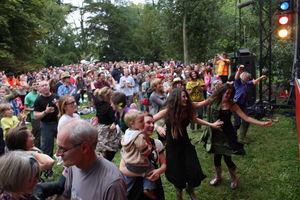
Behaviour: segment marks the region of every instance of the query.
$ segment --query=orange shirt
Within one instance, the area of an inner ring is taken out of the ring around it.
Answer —
[[[216,65],[218,65],[217,71],[217,75],[220,76],[228,76],[229,74],[229,59],[224,60],[226,61],[222,60],[220,60],[216,61]]]
[[[7,78],[6,80],[11,87],[15,88],[17,86],[21,86],[21,83],[15,78],[11,79],[11,80]]]

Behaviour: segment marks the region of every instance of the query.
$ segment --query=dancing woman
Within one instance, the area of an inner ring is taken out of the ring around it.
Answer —
[[[245,152],[243,148],[243,144],[237,142],[237,135],[231,121],[231,114],[234,112],[245,121],[261,126],[268,127],[273,123],[271,122],[265,122],[259,121],[246,115],[240,108],[233,100],[234,94],[234,89],[232,85],[228,84],[223,84],[219,89],[215,91],[211,97],[206,100],[202,102],[197,104],[196,106],[201,106],[210,104],[208,112],[208,121],[212,122],[217,119],[221,119],[224,123],[221,128],[207,127],[200,139],[204,142],[205,149],[210,153],[214,153],[214,161],[216,177],[210,181],[210,185],[217,185],[221,180],[221,160],[224,156],[224,160],[229,170],[231,177],[231,188],[236,188],[238,183],[236,175],[236,166],[232,159],[231,154],[245,155]]]
[[[167,126],[166,135],[167,139],[166,152],[166,159],[167,165],[166,176],[169,181],[175,186],[176,190],[177,200],[182,200],[182,189],[186,188],[186,190],[192,199],[196,200],[198,198],[194,192],[194,188],[200,185],[201,181],[205,178],[200,165],[195,148],[191,143],[187,131],[187,127],[191,122],[210,126],[216,128],[221,128],[222,122],[218,120],[216,122],[212,123],[196,118],[195,110],[187,91],[182,88],[175,88],[170,93],[166,103],[166,108],[158,113],[154,117],[154,121],[164,118]]]

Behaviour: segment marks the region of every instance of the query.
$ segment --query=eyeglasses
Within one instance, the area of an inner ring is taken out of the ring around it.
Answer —
[[[82,144],[80,143],[81,144],[72,145],[74,146],[68,149],[63,147],[62,147],[58,145],[57,146],[57,152],[58,154],[62,154],[66,153],[66,152],[78,147]]]
[[[73,101],[68,103],[66,101],[65,105],[69,105],[74,104],[77,102]]]

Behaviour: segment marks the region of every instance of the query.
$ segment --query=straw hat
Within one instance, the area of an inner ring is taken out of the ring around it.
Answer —
[[[183,80],[181,78],[177,77],[175,79],[174,77],[172,84],[173,86],[178,83],[179,83],[183,84]]]
[[[70,76],[69,72],[63,72],[61,75],[61,79],[68,78],[70,78]]]

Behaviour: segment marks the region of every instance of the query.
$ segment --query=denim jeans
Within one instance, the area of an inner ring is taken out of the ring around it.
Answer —
[[[56,137],[57,133],[57,123],[47,123],[41,122],[41,135],[42,139],[41,144],[41,148],[45,154],[49,155],[51,157],[53,156],[54,142],[54,138]]]
[[[136,173],[145,173],[150,170],[152,169],[149,167],[140,166],[136,166],[125,164],[126,168],[130,171]],[[129,192],[132,188],[135,182],[137,177],[132,177],[124,176],[125,182],[127,186],[127,191]],[[144,177],[143,180],[143,188],[146,189],[152,190],[155,189],[156,185],[155,186],[155,181],[151,181]],[[154,166],[152,165],[151,167],[153,168]]]
[[[32,129],[32,133],[35,138],[34,141],[34,145],[38,148],[40,148],[41,139],[41,135],[40,120],[31,119]]]

